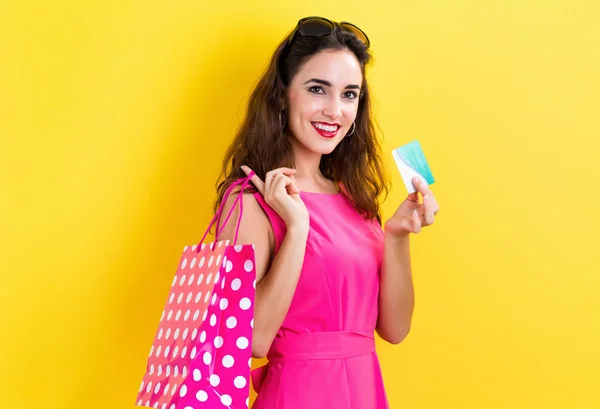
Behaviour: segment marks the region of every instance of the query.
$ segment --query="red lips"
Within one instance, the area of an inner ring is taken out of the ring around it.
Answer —
[[[341,127],[341,125],[337,124],[331,124],[324,122],[313,122],[311,124],[316,131],[322,136],[326,138],[332,138],[336,136],[338,132]],[[335,131],[326,131],[315,126],[316,123],[329,126],[334,126],[336,127]]]

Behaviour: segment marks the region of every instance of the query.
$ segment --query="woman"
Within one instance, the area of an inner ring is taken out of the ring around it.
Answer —
[[[393,345],[401,342],[409,332],[414,300],[409,250],[409,235],[432,223],[439,208],[434,196],[424,181],[414,180],[418,192],[408,196],[382,228],[378,196],[388,189],[371,116],[370,97],[364,68],[370,63],[369,39],[359,28],[348,23],[335,23],[320,17],[309,17],[302,20],[278,47],[267,69],[251,96],[246,117],[224,160],[223,178],[215,208],[225,199],[224,215],[232,210],[238,191],[225,198],[224,193],[234,180],[249,178],[256,190],[242,193],[244,208],[237,244],[252,243],[255,247],[257,277],[252,346],[253,357],[268,357],[269,364],[252,372],[252,381],[258,396],[253,409],[364,409],[388,407],[374,342],[374,333]],[[233,239],[236,223],[224,225],[218,240]],[[233,208],[233,219],[238,218],[238,210]]]

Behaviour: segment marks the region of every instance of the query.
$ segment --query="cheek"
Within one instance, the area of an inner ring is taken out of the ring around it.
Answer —
[[[311,95],[307,93],[299,93],[294,95],[293,104],[291,114],[297,118],[295,119],[300,119],[305,120],[310,119],[314,119],[315,115],[320,113],[323,109],[324,102],[318,98],[311,97]]]
[[[352,121],[357,117],[358,105],[359,104],[348,104],[348,106],[344,107],[342,111],[344,118],[348,119],[348,120]]]
[[[299,106],[299,118],[302,120],[312,120],[319,119],[319,115],[323,110],[322,104],[317,101],[312,100],[306,100],[305,103]]]

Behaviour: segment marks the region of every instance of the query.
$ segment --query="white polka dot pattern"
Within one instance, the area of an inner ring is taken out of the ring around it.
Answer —
[[[201,245],[199,251],[196,246],[185,247],[176,275],[173,279],[148,360],[148,364],[136,400],[138,406],[167,409],[208,407],[221,408],[247,408],[249,404],[250,369],[248,363],[251,359],[251,343],[255,290],[254,284],[256,276],[253,245],[230,246],[228,241]]]

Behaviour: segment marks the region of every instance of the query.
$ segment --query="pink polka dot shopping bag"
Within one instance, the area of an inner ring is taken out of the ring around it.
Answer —
[[[228,241],[218,241],[220,230],[216,232],[215,242],[207,244],[203,242],[214,223],[219,227],[223,204],[216,214],[199,244],[184,248],[158,327],[147,362],[146,370],[136,399],[138,406],[165,409],[246,409],[249,405],[249,392],[252,334],[256,278],[254,245],[236,245],[243,208],[243,200],[240,194],[225,221],[225,225],[239,203],[240,211],[233,246]],[[242,185],[242,192],[250,182],[252,175],[234,182],[224,196],[223,205],[235,186]]]

